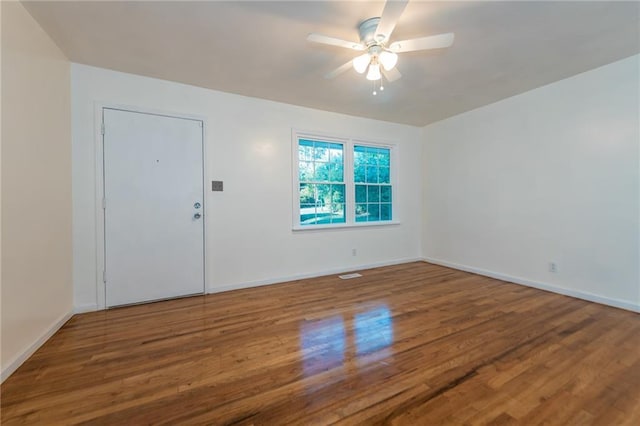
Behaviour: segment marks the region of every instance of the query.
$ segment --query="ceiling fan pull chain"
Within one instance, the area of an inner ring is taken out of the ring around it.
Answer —
[[[374,96],[377,95],[376,85],[377,81],[379,85],[378,88],[379,91],[384,91],[383,81],[383,77],[382,77],[378,80],[374,80],[373,83],[373,94]]]

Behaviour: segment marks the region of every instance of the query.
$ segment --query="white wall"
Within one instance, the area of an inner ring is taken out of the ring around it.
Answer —
[[[2,1],[2,14],[2,219],[1,355],[2,379],[6,378],[50,335],[69,318],[72,310],[71,177],[70,63],[53,42],[18,2]]]
[[[431,125],[424,128],[424,191],[423,250],[427,258],[529,284],[636,310],[640,308],[639,243],[640,236],[639,217],[639,56],[634,56],[623,60]],[[557,261],[559,272],[549,273],[548,263]]]
[[[173,113],[199,115],[206,118],[206,180],[223,180],[225,190],[221,193],[207,192],[206,237],[207,286],[210,291],[286,279],[291,277],[353,269],[361,266],[420,258],[421,158],[420,128],[353,117],[246,97],[72,63],[73,170],[74,220],[74,278],[76,307],[82,310],[96,308],[96,247],[94,102],[99,101]],[[291,128],[324,131],[332,134],[396,142],[399,150],[399,203],[400,225],[326,231],[292,232]],[[357,249],[357,257],[352,257],[352,247]]]

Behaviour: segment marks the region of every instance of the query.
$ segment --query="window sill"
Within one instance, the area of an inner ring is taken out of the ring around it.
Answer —
[[[299,226],[295,226],[291,229],[295,232],[317,231],[328,230],[351,229],[362,228],[377,227],[381,227],[396,226],[402,223],[398,221],[386,221],[384,222],[365,222],[346,224],[333,224],[319,225]]]

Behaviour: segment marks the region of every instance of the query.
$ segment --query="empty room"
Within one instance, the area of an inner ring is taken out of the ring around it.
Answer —
[[[1,1],[1,152],[0,423],[7,424],[185,425],[371,425],[640,425],[640,3],[633,1]]]

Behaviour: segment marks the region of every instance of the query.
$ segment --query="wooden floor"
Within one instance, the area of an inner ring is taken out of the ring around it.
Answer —
[[[630,312],[424,263],[413,263],[363,271],[364,277],[345,281],[333,276],[218,294],[77,315],[1,386],[2,424],[240,424],[245,425],[382,424],[430,425],[441,424],[564,424],[640,425],[640,315]]]

